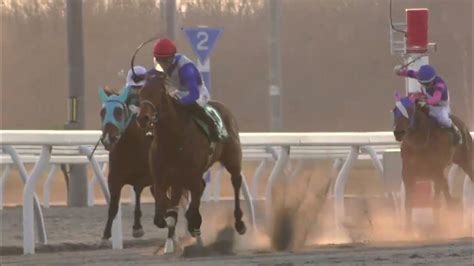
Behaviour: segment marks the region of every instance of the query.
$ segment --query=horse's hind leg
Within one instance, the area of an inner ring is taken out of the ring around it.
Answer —
[[[140,198],[141,200],[141,194],[143,190],[143,186],[136,185],[133,187],[135,194],[135,202],[134,221],[133,230],[132,234],[134,238],[139,238],[143,236],[144,232],[141,223],[141,215],[142,217]]]
[[[239,173],[237,174],[232,174],[231,179],[232,184],[234,189],[234,200],[235,204],[234,209],[235,224],[235,228],[238,233],[242,235],[246,232],[246,228],[245,224],[242,219],[243,215],[243,213],[240,206],[240,194],[242,182],[242,176],[239,171]]]
[[[435,191],[436,193],[436,190],[439,190],[439,192],[443,192],[447,204],[451,209],[454,208],[458,208],[460,205],[460,200],[455,198],[450,194],[448,182],[444,176],[442,169],[441,172],[440,176],[439,174],[440,177],[435,180]],[[437,186],[439,188],[437,189],[436,189]]]
[[[115,218],[118,211],[120,199],[121,190],[123,185],[121,184],[113,184],[109,183],[110,199],[108,211],[108,217],[105,229],[103,234],[103,238],[104,240],[108,240],[111,236],[111,229],[113,221]],[[109,180],[114,180],[114,179],[109,176]]]
[[[235,224],[235,228],[238,233],[242,235],[246,232],[246,228],[245,224],[242,219],[243,215],[243,213],[240,206],[240,194],[242,183],[241,167],[239,166],[237,167],[232,165],[225,162],[223,162],[224,165],[228,171],[231,175],[231,180],[234,191],[234,205],[235,203],[234,210]]]

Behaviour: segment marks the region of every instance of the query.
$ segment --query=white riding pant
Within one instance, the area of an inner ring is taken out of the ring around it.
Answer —
[[[449,106],[431,106],[430,104],[429,109],[429,115],[437,120],[437,121],[440,125],[448,128],[452,127],[452,121],[450,117],[449,118],[450,113],[450,109]]]

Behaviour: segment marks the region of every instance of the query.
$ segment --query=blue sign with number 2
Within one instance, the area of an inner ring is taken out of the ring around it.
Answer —
[[[182,28],[191,45],[194,52],[198,57],[201,63],[203,63],[207,60],[219,37],[223,31],[223,28],[195,27],[191,28]]]

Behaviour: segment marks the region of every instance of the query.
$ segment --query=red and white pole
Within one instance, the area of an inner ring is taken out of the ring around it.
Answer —
[[[406,9],[406,22],[407,28],[405,42],[406,40],[406,45],[405,64],[415,61],[408,66],[409,69],[418,70],[421,66],[429,63],[429,58],[427,54],[429,46],[428,43],[428,8],[415,8],[413,9]],[[406,90],[407,94],[417,93],[421,91],[420,84],[414,79],[406,78]]]
[[[409,64],[408,68],[418,71],[421,66],[429,63],[429,58],[428,53],[435,46],[428,43],[428,8],[415,8],[413,9],[406,9],[406,19],[405,56],[405,64]],[[417,181],[415,186],[413,202],[412,203],[413,211],[412,209],[413,221],[414,223],[422,226],[431,225],[434,223],[434,191],[432,181],[425,180],[427,181]],[[406,91],[408,95],[421,92],[421,86],[416,79],[408,78],[406,80]]]

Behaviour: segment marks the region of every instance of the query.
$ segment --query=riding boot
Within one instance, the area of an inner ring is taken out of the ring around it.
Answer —
[[[453,141],[454,145],[459,145],[463,143],[463,140],[462,135],[460,131],[454,123],[453,123],[451,128],[450,129],[453,135]]]
[[[203,121],[208,127],[211,141],[217,141],[219,138],[216,126],[214,122],[210,116],[206,113],[205,109],[196,103],[192,104],[187,107],[192,113],[195,116],[199,119]]]

